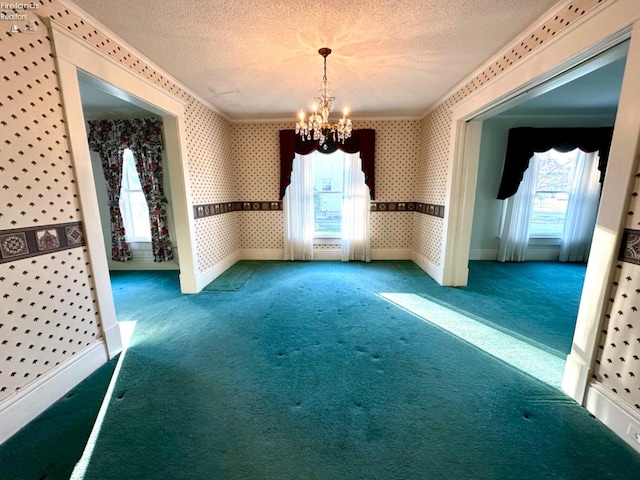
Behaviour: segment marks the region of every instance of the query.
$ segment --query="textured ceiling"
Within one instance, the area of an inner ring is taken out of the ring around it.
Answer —
[[[308,108],[317,92],[322,76],[322,58],[317,52],[320,47],[328,46],[334,51],[327,59],[327,75],[336,99],[336,112],[348,105],[354,118],[420,117],[438,100],[518,36],[556,4],[556,0],[381,0],[355,0],[344,2],[307,3],[289,0],[262,2],[243,0],[108,0],[73,0],[75,4],[232,120],[293,119],[297,111]]]

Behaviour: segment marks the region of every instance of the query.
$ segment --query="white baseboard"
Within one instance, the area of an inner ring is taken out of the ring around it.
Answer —
[[[583,404],[585,393],[584,386],[588,384],[590,371],[589,365],[585,363],[583,359],[575,352],[573,352],[566,357],[565,367],[562,384],[562,390],[577,402]]]
[[[155,262],[150,242],[131,242],[130,246],[132,254],[132,259],[124,262],[118,262],[110,259],[110,252],[106,252],[109,258],[108,263],[109,270],[119,271],[142,270],[180,270],[177,247],[174,246],[174,261]]]
[[[588,386],[585,401],[585,407],[597,418],[640,454],[640,417],[637,412],[615,397],[612,393],[608,391],[600,384],[593,383]]]
[[[313,254],[313,261],[341,261],[341,249],[314,249]]]
[[[284,252],[283,249],[241,249],[239,252],[239,256],[241,260],[283,260],[284,256]]]
[[[559,261],[559,251],[557,248],[553,249],[536,249],[528,248],[525,254],[526,261]]]
[[[244,260],[283,260],[285,252],[281,249],[241,249],[239,252],[239,259]],[[412,254],[410,249],[371,249],[371,260],[412,260]],[[341,249],[314,249],[314,260],[341,260]]]
[[[486,260],[493,261],[497,260],[497,249],[471,249],[469,253],[469,260]]]
[[[0,444],[2,444],[62,397],[101,366],[109,360],[104,340],[100,338],[86,348],[44,374],[13,395],[0,403]]]
[[[103,321],[103,337],[105,338],[108,358],[111,359],[120,353],[123,349],[123,341],[121,333],[121,324],[115,320],[108,328],[104,328],[105,326]]]
[[[124,262],[108,261],[108,266],[109,270],[118,271],[126,271],[155,270],[179,270],[180,268],[179,264],[173,261],[160,262],[156,262],[152,260],[132,260]]]
[[[412,260],[412,251],[409,249],[372,249],[371,254],[371,260]]]
[[[437,282],[441,285],[443,284],[444,274],[442,267],[434,264],[421,255],[414,251],[411,251],[411,260],[430,276]]]
[[[559,247],[556,245],[529,245],[524,256],[526,261],[559,261]],[[485,260],[496,261],[498,257],[498,253],[497,249],[471,249],[469,253],[469,260]]]
[[[193,293],[198,293],[205,287],[241,259],[239,250],[236,250],[235,252],[227,257],[205,272],[200,273],[195,275],[195,283],[196,291]]]

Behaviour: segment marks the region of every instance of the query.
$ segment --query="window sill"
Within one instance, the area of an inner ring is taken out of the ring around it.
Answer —
[[[561,241],[561,237],[553,237],[533,236],[529,236],[529,245],[560,245]]]
[[[319,244],[331,244],[336,242],[337,241],[341,241],[342,238],[340,234],[324,234],[320,235],[314,235],[314,243]]]

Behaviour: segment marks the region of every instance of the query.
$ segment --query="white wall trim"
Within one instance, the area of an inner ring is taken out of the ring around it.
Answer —
[[[482,131],[482,121],[474,121],[465,122],[459,121],[454,122],[455,127],[451,130],[449,164],[445,197],[445,222],[441,250],[443,275],[440,284],[446,286],[465,286],[468,281],[468,265],[471,240],[476,189]]]
[[[275,260],[275,261],[284,259],[284,249],[241,249],[239,252],[239,256],[241,260]]]
[[[164,70],[154,62],[140,52],[125,41],[102,23],[82,9],[70,0],[56,0],[61,4],[81,17],[87,23],[105,35],[111,40],[123,47],[141,61],[158,72],[161,72],[163,76],[188,93],[197,100],[210,108],[224,118],[230,121],[230,119],[216,107],[199,95],[189,87]]]
[[[587,390],[585,398],[585,407],[594,415],[640,454],[640,421],[636,412],[599,384],[589,384]]]
[[[341,261],[341,249],[314,249],[313,254],[313,261]]]
[[[443,271],[442,267],[434,264],[427,259],[423,256],[412,250],[411,255],[411,260],[437,282],[442,285],[443,277]]]
[[[84,349],[50,370],[12,396],[0,403],[0,444],[7,440],[61,398],[79,383],[90,375],[109,359],[104,339],[100,338]]]
[[[284,256],[284,249],[240,249],[239,256],[241,260],[283,260]],[[412,251],[409,249],[371,249],[371,261],[382,260],[412,260]],[[341,249],[316,249],[314,252],[314,260],[341,260]]]
[[[497,261],[497,249],[471,249],[469,253],[469,260]]]
[[[163,117],[163,130],[168,161],[169,179],[178,249],[181,253],[181,290],[186,293],[193,293],[195,282],[194,266],[196,262],[193,215],[188,196],[189,188],[186,143],[180,140],[186,138],[185,106],[182,102],[147,79],[142,77],[48,18],[41,18],[51,31],[70,146],[76,174],[85,227],[85,235],[96,280],[96,287],[100,310],[107,319],[114,317],[106,257],[94,180],[77,75],[78,69],[86,72],[111,93],[135,104],[143,103],[145,108],[157,113]]]
[[[582,364],[591,366],[593,362],[608,289],[614,270],[632,184],[637,168],[637,157],[639,150],[640,110],[635,106],[640,76],[640,4],[635,0],[618,0],[610,2],[568,29],[502,74],[456,105],[452,111],[452,139],[459,139],[469,120],[480,118],[485,119],[512,101],[517,102],[519,95],[529,92],[541,93],[575,75],[585,63],[631,37],[615,126],[607,175],[603,187],[603,192],[580,304],[572,348],[571,365],[576,368],[566,370],[563,384],[565,391],[570,392],[576,401],[583,403],[588,379],[577,366]],[[468,240],[462,236],[452,237],[447,231],[447,251],[442,264],[448,278],[463,275],[464,265],[454,261],[457,253],[468,247]],[[464,167],[452,167],[453,185],[464,185],[466,179]],[[464,208],[456,207],[462,196],[449,198],[449,214],[464,217]],[[451,157],[458,162],[465,158],[463,154],[454,152]],[[457,224],[457,219],[453,219],[446,226]],[[449,271],[458,268],[460,272]]]
[[[383,260],[412,260],[412,250],[407,248],[408,249],[372,249],[371,253],[371,257],[372,261]]]
[[[211,268],[204,272],[197,274],[195,278],[195,292],[184,292],[187,293],[198,293],[205,287],[241,259],[240,252],[241,251],[237,250],[236,251],[219,262]]]

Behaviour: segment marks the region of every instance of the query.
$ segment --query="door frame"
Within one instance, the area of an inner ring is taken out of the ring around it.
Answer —
[[[554,82],[570,81],[569,77],[563,75],[626,40],[630,41],[606,176],[579,308],[571,352],[567,358],[562,388],[570,396],[591,410],[601,420],[626,440],[625,430],[631,420],[620,412],[620,407],[598,396],[600,407],[586,397],[591,390],[591,369],[597,352],[599,335],[607,305],[608,290],[616,269],[618,254],[626,221],[626,211],[638,166],[640,127],[640,111],[635,104],[636,93],[640,88],[640,4],[625,0],[609,3],[553,42],[541,45],[535,54],[524,59],[477,93],[456,105],[452,112],[452,127],[450,139],[450,168],[448,176],[445,237],[443,241],[443,285],[466,285],[473,214],[473,202],[466,201],[474,196],[478,158],[468,152],[479,147],[480,136],[475,131],[479,122],[493,111],[509,108],[512,102],[523,101],[524,95],[540,94],[554,86]]]
[[[180,285],[182,293],[196,293],[196,245],[193,237],[194,219],[188,196],[189,188],[187,163],[185,105],[173,96],[108,55],[96,49],[52,20],[43,18],[51,33],[70,148],[82,211],[85,239],[93,273],[97,301],[108,351],[111,357],[119,351],[120,339],[109,275],[107,256],[105,251],[89,148],[78,80],[78,70],[89,74],[105,84],[115,87],[109,93],[129,102],[154,111],[162,117],[165,148],[168,159],[169,180],[180,264]]]

